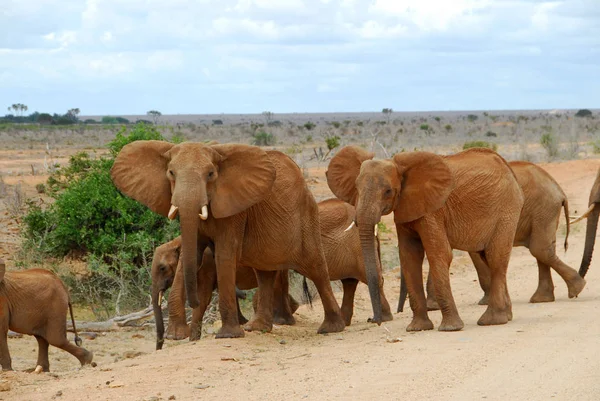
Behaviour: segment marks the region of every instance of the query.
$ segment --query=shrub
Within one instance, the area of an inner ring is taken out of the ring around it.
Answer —
[[[223,121],[220,119],[214,119],[216,120],[212,120],[212,124],[215,125],[223,125]]]
[[[485,135],[485,136],[490,137],[497,137],[497,134],[495,132],[491,131],[487,131]]]
[[[104,124],[116,124],[118,123],[117,118],[110,116],[104,116],[103,118],[102,116],[101,123]]]
[[[46,188],[49,195],[55,198],[55,202],[44,209],[41,204],[29,202],[28,212],[23,219],[24,254],[34,253],[43,257],[63,257],[68,256],[85,258],[90,274],[83,279],[95,283],[93,287],[82,282],[75,283],[74,297],[106,305],[106,299],[111,300],[109,309],[119,311],[120,306],[135,308],[147,305],[149,284],[148,265],[154,248],[178,235],[179,225],[153,212],[142,204],[119,193],[109,176],[116,154],[128,143],[142,139],[162,140],[162,136],[151,126],[139,123],[129,131],[124,126],[109,144],[110,154],[106,157],[95,159],[83,152],[72,156],[68,165],[57,170],[47,181]],[[79,280],[68,276],[66,281],[71,282]]]
[[[275,140],[273,134],[262,131],[255,134],[254,133],[252,144],[258,146],[269,146],[273,144]]]
[[[587,117],[592,116],[592,112],[590,110],[586,109],[579,109],[575,115],[577,117]]]
[[[315,125],[314,123],[309,121],[304,124],[304,128],[310,131],[311,130],[315,128],[316,127],[316,123]]]
[[[428,131],[429,129],[429,125],[427,124],[421,124],[420,127],[420,129],[424,131]]]
[[[467,117],[468,121],[473,122],[475,122],[478,118],[478,116],[473,114],[471,114],[467,115]]]
[[[444,127],[447,132],[450,132],[452,130],[452,126],[450,124],[446,124]]]
[[[340,122],[336,121],[334,121],[330,123],[333,127],[338,128],[340,128],[341,125]]]
[[[466,142],[463,146],[463,150],[464,150],[472,148],[487,148],[491,149],[495,151],[497,150],[497,144],[484,141],[475,140],[475,141]]]
[[[555,158],[558,154],[558,145],[556,137],[550,132],[549,132],[542,135],[540,139],[540,143],[547,153],[550,158]]]
[[[340,137],[336,135],[334,136],[330,136],[325,138],[325,140],[328,150],[330,151],[340,146]]]
[[[121,117],[116,117],[115,119],[117,123],[122,124],[130,124],[130,121],[128,119]]]
[[[45,184],[41,183],[39,183],[35,185],[36,192],[40,194],[42,194],[46,192],[46,189]]]

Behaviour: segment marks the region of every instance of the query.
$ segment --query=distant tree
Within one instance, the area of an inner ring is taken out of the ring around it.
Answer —
[[[116,119],[117,123],[122,124],[129,124],[130,122],[127,118],[119,117],[114,118]]]
[[[273,120],[274,113],[273,113],[269,111],[263,111],[262,114],[265,119],[266,125],[269,126],[269,123],[270,125],[272,118]]]
[[[592,112],[588,109],[579,109],[575,115],[577,117],[587,117],[592,116]]]
[[[383,108],[382,111],[382,113],[386,116],[388,125],[389,125],[391,116],[393,112],[393,109],[391,108]]]
[[[156,126],[162,113],[156,110],[151,110],[146,113],[146,114],[151,117],[154,124]]]
[[[114,124],[118,123],[117,119],[115,117],[109,116],[103,116],[101,120],[101,123],[104,124]]]
[[[80,112],[79,108],[71,108],[73,109],[69,109],[65,115],[65,117],[72,121],[73,123],[77,123],[78,121],[78,116]]]
[[[24,112],[28,110],[28,106],[25,105],[20,103],[15,103],[17,104],[13,104],[7,108],[9,112],[12,109],[16,113],[18,117],[22,117]]]
[[[471,122],[475,122],[478,118],[478,116],[473,114],[469,114],[467,117],[467,119]]]
[[[41,124],[52,124],[53,120],[52,116],[50,114],[46,113],[41,113],[37,118],[37,120],[36,121]]]

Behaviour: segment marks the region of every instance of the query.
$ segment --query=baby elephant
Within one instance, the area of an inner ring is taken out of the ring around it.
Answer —
[[[185,310],[185,292],[183,278],[183,271],[180,264],[181,236],[155,248],[151,270],[152,284],[152,300],[157,326],[157,350],[162,348],[164,329],[162,322],[162,312],[160,305],[163,292],[172,287],[168,300],[169,306],[169,319],[166,338],[176,340],[184,339],[189,336],[191,340],[197,340],[200,336],[202,321],[205,311],[209,304],[213,290],[217,288],[217,276],[213,253],[209,247],[205,249],[198,271],[197,279],[199,306],[192,311],[191,327],[187,325]],[[273,310],[275,323],[293,325],[296,321],[292,315],[300,305],[288,292],[288,271],[282,271],[277,273],[275,281]],[[252,268],[240,266],[236,273],[236,290],[238,298],[245,298],[241,290],[255,289],[258,285],[256,276]],[[243,324],[247,321],[241,313],[238,303],[238,320]]]
[[[11,360],[8,348],[7,337],[9,329],[16,332],[35,336],[39,346],[37,364],[45,372],[49,371],[48,349],[50,344],[68,352],[77,358],[82,365],[92,363],[93,353],[69,342],[66,335],[67,330],[66,325],[67,309],[69,309],[75,330],[72,308],[68,292],[62,281],[54,273],[41,269],[33,269],[15,272],[5,272],[5,262],[0,258],[0,364],[3,370],[12,370]],[[78,345],[81,341],[75,331],[75,339]]]

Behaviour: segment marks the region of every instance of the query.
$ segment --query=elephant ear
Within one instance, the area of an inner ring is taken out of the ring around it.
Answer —
[[[223,158],[218,163],[219,168],[218,177],[214,184],[214,191],[210,204],[212,215],[216,218],[225,218],[239,213],[259,202],[269,195],[276,177],[276,171],[274,165],[266,152],[258,147],[254,146],[238,144],[223,144],[210,146]]]
[[[175,145],[167,142],[152,140],[139,140],[124,146],[117,156],[111,171],[111,177],[116,187],[124,194],[144,204],[153,211],[167,217],[171,202],[171,186],[166,174],[168,159],[163,155]]]
[[[427,152],[398,153],[393,157],[393,161],[396,165],[399,174],[402,178],[402,187],[395,208],[395,219],[401,223],[413,221],[442,207],[453,189],[454,183],[452,172],[443,158],[435,154]]]
[[[364,161],[372,159],[375,154],[355,146],[345,146],[330,161],[326,175],[328,185],[332,192],[340,199],[355,206],[357,196],[357,192],[355,183],[360,171],[361,166]]]

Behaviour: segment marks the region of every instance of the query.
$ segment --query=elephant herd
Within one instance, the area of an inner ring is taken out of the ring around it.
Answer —
[[[399,153],[388,159],[374,159],[374,154],[356,146],[345,146],[331,159],[326,173],[327,183],[336,198],[316,203],[297,164],[282,152],[241,144],[168,143],[161,141],[136,141],[125,146],[117,156],[110,175],[120,192],[142,203],[155,212],[180,221],[181,236],[156,248],[152,266],[152,299],[157,325],[157,349],[161,349],[165,337],[161,306],[162,295],[170,286],[168,338],[200,338],[202,319],[214,289],[219,289],[219,308],[222,324],[216,338],[244,337],[244,331],[270,331],[274,323],[293,324],[298,303],[289,293],[288,270],[294,270],[314,282],[321,299],[325,317],[317,333],[341,332],[352,320],[355,289],[359,281],[368,285],[373,311],[372,321],[378,324],[394,319],[384,292],[377,225],[383,216],[393,213],[402,273],[399,312],[408,294],[413,316],[407,331],[429,330],[434,327],[427,310],[441,309],[440,331],[456,331],[464,327],[451,291],[449,273],[454,248],[468,252],[476,269],[484,295],[479,304],[488,306],[478,321],[478,325],[500,325],[512,320],[512,306],[507,286],[506,275],[512,246],[526,246],[538,262],[539,284],[529,302],[549,302],[555,299],[550,267],[566,282],[569,298],[576,297],[585,287],[584,275],[590,263],[600,208],[600,170],[590,195],[590,209],[579,219],[588,218],[584,256],[579,273],[559,259],[555,251],[557,226],[563,209],[569,234],[568,200],[558,183],[541,168],[529,162],[507,162],[493,150],[476,148],[445,157],[427,152]],[[22,299],[19,273],[4,273],[4,264],[0,266],[0,361],[3,369],[11,369],[6,337],[8,329],[37,336],[40,349],[37,363],[46,371],[48,342],[75,355],[82,364],[91,362],[91,353],[66,341],[66,329],[26,323],[24,312],[10,299]],[[253,316],[248,322],[240,311],[238,300],[246,289],[257,288]],[[342,280],[344,298],[340,309],[329,280]],[[69,295],[63,288],[59,318],[65,321]],[[426,253],[430,268],[425,292],[422,267]],[[185,301],[194,309],[190,326],[186,323]]]

